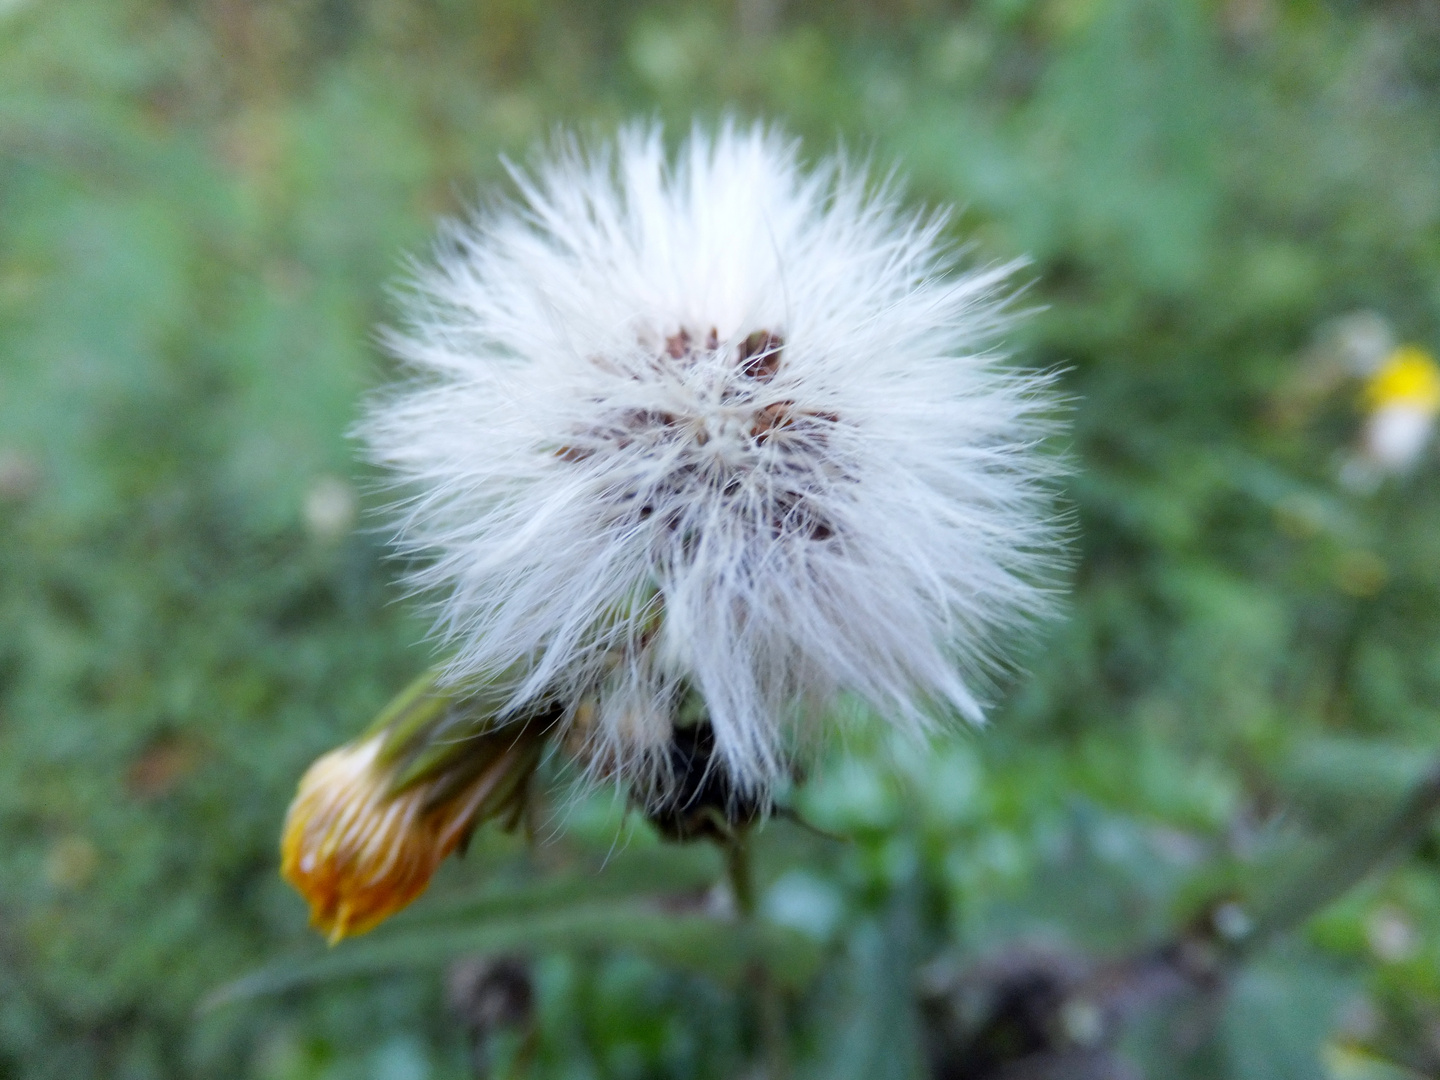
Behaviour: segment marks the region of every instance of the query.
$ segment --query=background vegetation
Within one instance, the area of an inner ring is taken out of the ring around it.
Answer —
[[[902,166],[917,200],[959,204],[955,230],[984,258],[1031,255],[1038,313],[1016,344],[1026,363],[1063,367],[1073,402],[1079,556],[1068,620],[1037,646],[991,727],[917,751],[874,744],[859,759],[822,768],[798,800],[811,819],[855,839],[838,844],[780,820],[760,840],[761,911],[810,949],[789,965],[797,1070],[818,1077],[911,1077],[945,1034],[912,1007],[916,996],[1062,986],[1089,958],[1133,955],[1281,872],[1274,869],[1395,800],[1440,750],[1440,473],[1434,460],[1364,496],[1335,482],[1360,420],[1353,386],[1309,394],[1302,373],[1330,320],[1373,308],[1406,340],[1440,348],[1440,14],[1425,0],[757,0],[669,3],[569,0],[0,0],[0,1077],[444,1080],[473,1074],[477,1027],[460,938],[442,938],[409,969],[196,1012],[208,992],[280,954],[312,948],[302,903],[276,877],[277,830],[295,780],[311,758],[352,734],[427,661],[422,625],[397,598],[379,540],[355,525],[370,497],[345,435],[363,393],[386,376],[372,329],[393,314],[384,290],[444,214],[457,212],[557,125],[608,128],[637,114],[684,126],[729,111],[781,120],[817,155],[840,141]],[[1397,1078],[1440,1075],[1440,838],[1436,838],[1252,958],[1235,976],[1116,1029],[1122,1059],[1072,1058],[1064,1076]],[[555,1078],[738,1077],[753,1049],[744,999],[707,949],[662,943],[608,915],[583,933],[560,895],[535,958],[532,1051],[503,1034],[479,1054]],[[487,832],[466,861],[448,866],[416,914],[481,895],[469,949],[496,944],[537,901],[527,881],[579,873],[608,853],[624,807],[603,798],[567,807],[558,796],[534,849]],[[718,861],[660,845],[633,820],[615,869],[679,890],[671,908],[705,911]],[[1071,1010],[1064,1039],[1083,1049],[1097,1022]]]

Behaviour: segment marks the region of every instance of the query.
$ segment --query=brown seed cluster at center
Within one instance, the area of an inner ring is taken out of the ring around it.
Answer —
[[[578,462],[591,458],[603,447],[621,448],[689,440],[696,446],[706,446],[714,436],[704,422],[663,409],[632,408],[618,411],[605,422],[583,433],[583,437],[555,452],[563,461]],[[834,412],[801,408],[795,400],[784,399],[753,407],[749,421],[742,429],[757,448],[785,436],[785,452],[803,454],[802,446],[823,447],[829,438],[829,429],[840,421]],[[779,334],[763,329],[751,333],[734,348],[734,375],[719,388],[719,402],[743,416],[748,402],[781,372],[785,343]],[[774,533],[800,534],[820,541],[833,535],[833,529],[815,516],[801,490],[780,490],[773,493],[767,518]],[[665,338],[655,362],[657,367],[684,370],[701,359],[714,356],[721,347],[717,329],[713,327],[701,336],[683,328]],[[712,467],[695,461],[678,467],[667,483],[673,485],[696,483],[697,473],[711,477],[708,482],[727,495],[740,489],[740,479],[732,472],[726,477],[711,474]],[[638,513],[642,519],[654,515],[653,496],[639,500]],[[804,466],[788,470],[791,476],[803,473]]]

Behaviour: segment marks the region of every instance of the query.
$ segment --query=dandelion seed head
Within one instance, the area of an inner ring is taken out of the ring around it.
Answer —
[[[452,651],[451,678],[510,681],[513,709],[542,698],[571,702],[565,721],[603,769],[664,771],[676,719],[696,700],[713,730],[716,762],[739,793],[763,797],[822,726],[825,705],[848,690],[900,725],[919,730],[946,711],[978,720],[1009,634],[1046,608],[1059,537],[1048,490],[1056,459],[1042,450],[1055,410],[1048,378],[1010,367],[992,345],[1012,317],[1005,298],[1014,265],[965,269],[944,236],[945,218],[903,210],[898,188],[837,157],[803,169],[795,146],[773,130],[726,125],[713,135],[695,131],[672,158],[655,128],[629,127],[607,148],[563,144],[532,173],[513,170],[521,198],[450,226],[406,296],[407,324],[388,341],[412,376],[375,400],[361,433],[405,493],[396,513],[398,548],[423,560],[412,583],[434,596],[438,630]]]

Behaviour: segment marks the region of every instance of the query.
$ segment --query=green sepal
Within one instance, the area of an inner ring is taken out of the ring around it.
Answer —
[[[542,744],[555,722],[550,710],[526,714],[500,722],[496,718],[493,704],[474,698],[451,703],[449,709],[430,724],[411,733],[403,745],[397,745],[393,759],[392,790],[397,794],[413,786],[453,772],[463,783],[477,775],[516,744]]]
[[[518,731],[492,733],[482,737],[461,756],[457,756],[451,768],[424,774],[410,780],[411,785],[430,777],[436,782],[426,801],[426,809],[439,806],[457,796],[485,771],[498,767],[504,769],[499,780],[479,807],[475,816],[477,823],[497,816],[510,807],[517,823],[521,798],[543,755],[546,733],[522,728]],[[501,762],[509,752],[509,760]]]
[[[440,670],[433,667],[414,680],[388,703],[368,726],[362,738],[369,738],[383,734],[386,738],[380,753],[380,762],[388,765],[402,750],[411,737],[423,727],[442,717],[454,699],[453,693],[439,689]]]
[[[377,761],[391,772],[390,789],[395,796],[417,785],[443,777],[432,801],[439,803],[459,791],[519,741],[527,748],[517,782],[527,780],[538,762],[545,735],[558,717],[554,706],[545,702],[526,714],[497,720],[505,700],[496,683],[478,688],[443,684],[441,668],[435,667],[418,677],[394,698],[369,725],[364,737],[383,737]],[[515,784],[505,784],[505,798],[514,794]]]

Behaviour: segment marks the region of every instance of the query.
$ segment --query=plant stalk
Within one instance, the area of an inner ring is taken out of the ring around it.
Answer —
[[[790,1073],[790,1057],[784,1005],[779,989],[765,964],[757,959],[751,961],[747,976],[752,992],[753,1005],[766,1065],[767,1080],[788,1080]],[[742,830],[729,839],[726,845],[727,871],[740,920],[748,942],[755,947],[759,942],[754,877],[746,834]]]
[[[1386,863],[1410,848],[1427,831],[1440,808],[1440,763],[1433,763],[1422,779],[1417,782],[1394,811],[1377,821],[1359,825],[1284,887],[1256,914],[1254,929],[1240,944],[1240,952],[1251,953],[1284,932],[1300,926]]]

